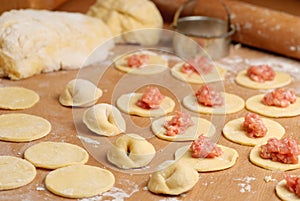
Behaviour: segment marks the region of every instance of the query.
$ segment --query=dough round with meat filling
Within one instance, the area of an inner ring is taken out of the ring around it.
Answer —
[[[154,146],[150,143],[144,138],[136,134],[127,134],[118,138],[107,153],[107,159],[113,164],[120,168],[124,169],[137,168],[142,167],[146,165],[151,162],[151,161],[155,155],[156,152]]]
[[[286,180],[284,179],[279,182],[278,183],[275,188],[276,193],[279,198],[283,200],[290,201],[299,201],[299,196],[298,196],[293,192],[289,191],[287,187],[286,186]]]
[[[126,128],[126,123],[120,112],[117,108],[112,105],[103,103],[95,105],[94,106],[86,110],[83,115],[83,120],[84,124],[88,127],[88,129],[97,134],[107,136],[112,136],[125,132]]]

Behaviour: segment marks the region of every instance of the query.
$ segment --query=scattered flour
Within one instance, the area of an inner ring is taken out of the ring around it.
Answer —
[[[96,145],[100,145],[100,142],[96,140],[86,137],[80,136],[78,134],[78,138],[83,141],[87,143],[88,143],[92,144],[96,146]]]
[[[267,183],[270,182],[275,181],[277,180],[271,177],[273,176],[269,175],[264,177],[264,181]]]
[[[255,177],[251,177],[247,176],[243,178],[233,179],[236,181],[241,181],[238,184],[238,185],[240,188],[240,192],[243,193],[247,192],[251,192],[251,183],[250,185],[251,181],[257,180],[256,179]]]

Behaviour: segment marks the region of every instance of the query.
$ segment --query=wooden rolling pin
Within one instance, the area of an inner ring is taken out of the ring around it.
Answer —
[[[238,1],[230,0],[223,0],[224,5],[226,5],[229,11],[232,25],[234,25],[236,31],[232,39],[237,42],[289,57],[297,59],[300,59],[300,17],[282,12],[269,9]],[[219,1],[203,0],[196,0],[195,4],[184,11],[184,15],[203,15],[213,17],[217,17],[225,19],[224,9],[221,5]],[[152,0],[157,6],[161,12],[166,22],[170,22],[179,6],[185,1],[183,0]]]

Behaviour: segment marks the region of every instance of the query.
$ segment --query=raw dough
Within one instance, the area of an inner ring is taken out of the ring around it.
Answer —
[[[144,75],[148,75],[160,73],[168,69],[168,60],[160,56],[153,52],[145,51],[140,51],[142,52],[134,53],[133,54],[145,54],[149,55],[149,60],[148,64],[144,64],[146,65],[139,68],[136,68],[128,67],[126,58],[131,56],[132,54],[126,55],[116,59],[115,64],[115,66],[117,69],[127,73],[133,74]]]
[[[90,106],[95,104],[100,97],[101,97],[103,93],[101,89],[97,88],[98,87],[91,82],[87,80],[81,79],[74,79],[69,82],[66,86],[62,94],[60,95],[59,100],[60,103],[65,106],[86,107]]]
[[[274,72],[276,73],[275,78],[271,81],[267,81],[262,83],[251,80],[247,75],[247,70],[241,70],[237,75],[235,79],[236,81],[239,85],[253,89],[268,89],[279,88],[287,85],[291,83],[291,77],[288,73],[280,72]]]
[[[0,115],[0,140],[6,141],[17,142],[26,142],[38,139],[43,137],[47,135],[51,130],[51,126],[50,122],[43,118],[38,116],[20,113],[9,113],[11,114],[6,114]]]
[[[97,134],[107,136],[112,136],[125,132],[126,128],[126,123],[119,110],[114,106],[109,104],[103,103],[95,105],[94,106],[86,110],[83,115],[83,121],[84,123],[88,128],[90,130]]]
[[[197,112],[208,114],[229,114],[237,112],[243,109],[245,105],[244,100],[240,97],[236,95],[227,93],[222,93],[225,102],[224,105],[215,107],[210,107],[199,104],[194,94],[189,95],[183,98],[183,105],[187,108],[192,111]]]
[[[185,146],[178,149],[175,153],[175,160],[179,160],[180,162],[188,164],[199,172],[208,172],[222,170],[232,167],[235,164],[238,157],[239,156],[237,151],[231,148],[224,146],[220,145],[216,145],[221,148],[223,152],[221,156],[213,158],[193,158],[191,155],[190,146]]]
[[[259,144],[252,148],[252,149],[250,153],[250,161],[254,164],[265,169],[274,170],[278,170],[283,171],[296,169],[300,168],[300,164],[299,162],[296,164],[286,164],[279,162],[273,161],[269,159],[265,159],[261,158],[259,154],[260,150],[260,146],[263,144]],[[300,156],[298,156],[299,160],[300,162]],[[264,144],[266,144],[265,142]]]
[[[185,131],[185,133],[176,135],[174,136],[168,136],[164,134],[166,130],[163,126],[163,124],[167,121],[171,120],[173,116],[166,116],[158,119],[154,121],[153,122],[151,126],[153,133],[158,137],[165,140],[174,141],[189,141],[197,139],[199,135],[203,134],[204,135],[208,137],[210,137],[214,135],[216,131],[216,129],[214,125],[209,121],[205,119],[196,117],[191,117],[194,124]]]
[[[154,146],[150,143],[144,138],[136,134],[127,134],[118,138],[107,153],[107,159],[112,163],[118,167],[124,169],[137,168],[142,167],[146,165],[151,162],[151,161],[155,155],[156,152]]]
[[[162,116],[168,113],[172,112],[175,107],[175,102],[170,98],[166,96],[165,97],[160,104],[160,108],[158,109],[149,109],[149,110],[141,108],[135,104],[141,98],[143,94],[141,93],[128,93],[130,94],[125,94],[120,96],[117,101],[117,107],[122,111],[129,114],[145,117],[155,117]]]
[[[202,76],[196,73],[189,74],[183,73],[181,72],[181,68],[184,63],[182,62],[181,62],[177,64],[171,69],[171,74],[176,78],[183,81],[196,84],[201,84],[206,83],[219,81],[224,80],[225,75],[226,73],[226,69],[221,68],[217,66],[215,68],[212,72],[207,74],[203,75]]]
[[[260,138],[256,138],[248,137],[246,133],[241,127],[241,126],[244,121],[244,117],[236,119],[230,121],[224,126],[223,130],[223,134],[228,140],[244,145],[253,146],[266,142],[269,138],[274,137],[278,139],[281,139],[285,133],[285,130],[283,126],[277,122],[270,119],[264,118],[262,118],[262,120],[267,129],[267,132],[265,136]]]
[[[32,163],[36,167],[44,168],[49,169],[55,169],[66,166],[70,165],[79,164],[85,164],[88,160],[89,156],[87,152],[82,148],[78,146],[69,143],[61,142],[40,142],[40,143],[33,145],[27,149],[24,153],[24,158]]]
[[[13,110],[30,108],[31,107],[36,104],[39,100],[40,99],[38,94],[32,90],[21,87],[0,87],[0,108],[5,109],[9,109]]]
[[[95,196],[111,189],[115,183],[115,179],[113,174],[109,171],[98,167],[86,165],[70,165],[72,166],[62,167],[50,172],[46,177],[45,182],[46,188],[54,194],[69,198],[83,198]]]
[[[183,193],[193,188],[196,183],[197,183],[199,179],[199,175],[197,171],[192,167],[183,163],[175,163],[164,167],[164,168],[153,173],[150,178],[148,183],[148,187],[149,191],[150,191],[157,194],[178,195]]]
[[[264,96],[264,94],[260,94],[251,97],[246,100],[246,108],[251,111],[268,117],[290,117],[300,115],[300,98],[298,97],[296,98],[296,102],[292,104],[285,108],[274,106],[268,106],[262,103],[262,100]]]
[[[282,200],[287,201],[298,201],[300,200],[299,196],[298,196],[294,193],[288,190],[286,186],[286,180],[284,179],[279,182],[278,183],[275,188],[277,196]]]
[[[36,169],[32,164],[25,160],[12,156],[0,156],[0,190],[5,190],[14,189],[28,184],[35,178],[36,174]]]

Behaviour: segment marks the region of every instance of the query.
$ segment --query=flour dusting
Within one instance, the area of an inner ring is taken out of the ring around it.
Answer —
[[[100,145],[100,142],[96,140],[86,137],[80,136],[77,137],[81,140],[82,140],[87,143],[94,144],[96,147],[96,145]]]
[[[251,181],[257,180],[256,179],[255,177],[251,177],[247,176],[243,178],[234,179],[234,181],[239,181],[238,185],[240,188],[240,192],[243,193],[247,192],[251,192]]]

